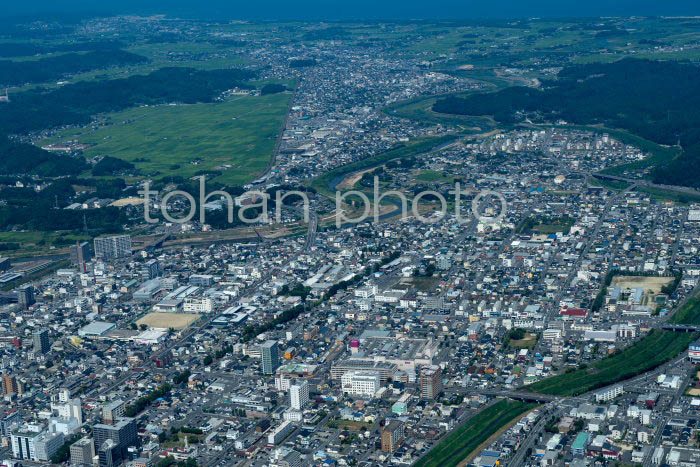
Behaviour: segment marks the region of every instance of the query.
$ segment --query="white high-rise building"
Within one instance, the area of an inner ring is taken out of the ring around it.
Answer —
[[[309,384],[305,381],[300,382],[289,387],[290,400],[290,404],[291,408],[297,410],[301,410],[304,406],[309,400]]]

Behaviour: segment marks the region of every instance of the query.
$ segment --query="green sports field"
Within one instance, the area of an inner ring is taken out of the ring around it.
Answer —
[[[83,152],[87,158],[106,155],[132,162],[143,175],[156,178],[169,175],[192,176],[199,172],[211,170],[222,171],[217,180],[227,184],[240,185],[251,181],[265,170],[272,156],[277,136],[285,116],[291,93],[281,93],[263,96],[237,96],[226,102],[186,105],[166,105],[135,108],[107,115],[107,124],[94,130],[89,127],[65,130],[57,137],[40,143],[75,140],[92,145]]]

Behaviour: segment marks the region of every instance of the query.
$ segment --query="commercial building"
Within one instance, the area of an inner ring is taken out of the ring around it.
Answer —
[[[342,393],[355,396],[368,396],[373,397],[381,386],[379,373],[375,371],[347,371],[341,378]]]
[[[27,427],[11,432],[11,445],[14,458],[24,460],[24,459],[31,460],[35,459],[35,440],[40,436],[40,431],[34,427],[30,428]]]
[[[312,377],[315,373],[317,366],[314,365],[291,363],[279,367],[276,371],[275,384],[276,389],[280,391],[288,391],[295,380],[307,379]]]
[[[51,404],[52,411],[59,417],[63,419],[76,419],[78,425],[82,425],[83,421],[81,400],[78,398],[74,398],[66,401],[57,403],[53,402]]]
[[[691,362],[695,363],[699,363],[700,361],[700,344],[696,343],[692,343],[694,344],[689,345],[688,352],[688,357]]]
[[[384,425],[381,429],[381,450],[388,453],[393,453],[401,444],[404,438],[404,424],[396,419]]]
[[[273,340],[268,340],[260,346],[261,353],[262,369],[263,374],[274,374],[276,369],[280,366],[279,355],[279,350],[277,342]]]
[[[130,257],[132,253],[131,239],[129,235],[118,235],[120,236],[115,236],[99,238],[94,238],[94,245],[95,257],[104,260],[109,260]]]
[[[214,282],[214,278],[212,275],[200,274],[194,274],[189,277],[189,282],[191,285],[203,287],[207,287],[211,286]]]
[[[270,467],[300,467],[303,465],[300,453],[290,448],[282,446],[284,447],[277,448],[271,457],[272,459],[272,464],[270,464]]]
[[[116,327],[115,324],[106,322],[94,321],[77,330],[80,337],[99,337],[104,335]]]
[[[163,285],[159,279],[152,279],[143,283],[141,287],[133,293],[134,300],[143,301],[148,301],[152,300],[154,296],[163,290]]]
[[[331,370],[331,376],[333,380],[340,380],[343,374],[349,371],[375,371],[379,374],[381,383],[385,384],[388,380],[393,378],[398,371],[398,367],[394,363],[380,362],[376,362],[371,360],[357,359],[350,359],[341,361],[332,365]]]

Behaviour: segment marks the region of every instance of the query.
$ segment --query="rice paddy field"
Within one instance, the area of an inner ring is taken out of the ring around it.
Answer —
[[[85,157],[110,156],[133,163],[142,175],[157,178],[170,175],[189,177],[203,171],[218,171],[222,174],[215,179],[228,185],[242,185],[254,179],[265,171],[272,157],[278,133],[285,118],[291,93],[279,93],[263,96],[237,96],[226,102],[180,105],[145,106],[105,115],[103,125],[67,129],[51,139],[38,142],[39,145],[74,140],[91,146],[84,151]]]

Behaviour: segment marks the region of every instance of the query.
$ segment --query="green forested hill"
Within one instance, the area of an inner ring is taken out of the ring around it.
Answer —
[[[563,69],[556,80],[544,81],[541,89],[522,87],[511,87],[495,93],[479,94],[461,98],[450,97],[436,102],[432,109],[438,112],[467,115],[491,115],[501,123],[514,123],[527,117],[551,121],[562,119],[568,122],[580,124],[603,124],[608,127],[624,129],[661,144],[672,145],[680,141],[684,150],[681,156],[664,166],[655,167],[653,174],[655,182],[700,187],[700,67],[689,63],[627,59],[608,64],[598,63],[574,66]]]

